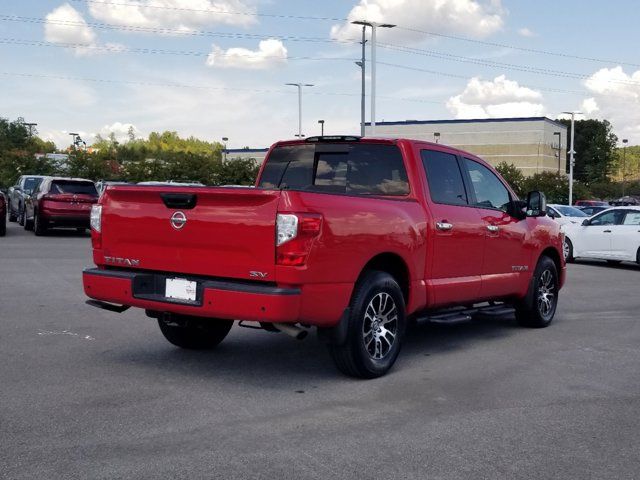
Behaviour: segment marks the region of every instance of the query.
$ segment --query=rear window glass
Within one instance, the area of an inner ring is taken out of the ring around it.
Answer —
[[[440,204],[461,205],[466,205],[468,201],[461,172],[455,155],[444,152],[437,151],[423,150],[421,153],[423,164],[426,172],[430,194],[432,201]]]
[[[98,196],[97,191],[94,184],[90,182],[83,182],[63,181],[59,181],[57,180],[52,182],[50,188],[49,193],[56,194],[84,194]]]
[[[24,189],[30,191],[34,191],[39,185],[42,179],[40,178],[34,178],[30,177],[25,179],[24,184]]]
[[[329,144],[321,143],[278,147],[273,150],[263,171],[259,186],[265,188],[292,189],[365,195],[405,195],[409,193],[408,179],[400,151],[395,145],[358,144]]]

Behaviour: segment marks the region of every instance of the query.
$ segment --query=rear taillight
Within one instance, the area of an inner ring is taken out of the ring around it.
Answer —
[[[92,244],[93,248],[97,249],[101,248],[101,231],[102,209],[102,205],[94,204],[91,209],[90,218],[91,234],[92,240]]]
[[[278,265],[295,266],[301,266],[305,264],[314,241],[321,234],[322,220],[321,214],[305,213],[288,213],[286,214],[278,214],[276,224],[276,262]]]

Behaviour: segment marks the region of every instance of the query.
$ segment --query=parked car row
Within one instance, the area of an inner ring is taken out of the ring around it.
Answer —
[[[577,258],[586,258],[606,260],[610,263],[619,263],[623,261],[630,261],[640,263],[640,207],[626,206],[624,207],[612,207],[585,219],[579,224],[571,222],[561,225],[565,235],[563,251],[566,260],[570,262]]]
[[[49,229],[61,227],[74,228],[83,231],[89,228],[91,207],[98,201],[98,192],[94,183],[87,179],[41,176],[21,176],[14,187],[9,188],[8,213],[10,222],[18,221],[26,230],[32,230],[38,236],[45,235]]]

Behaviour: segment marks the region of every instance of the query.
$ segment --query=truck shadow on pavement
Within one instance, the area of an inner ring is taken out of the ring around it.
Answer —
[[[113,362],[120,367],[125,364],[132,368],[144,369],[144,377],[159,375],[199,381],[206,378],[251,384],[270,389],[288,388],[293,383],[303,386],[324,380],[352,380],[341,375],[335,368],[325,345],[319,341],[313,331],[305,341],[297,341],[278,333],[244,331],[236,326],[226,340],[213,351],[195,351],[183,350],[166,343],[160,334],[142,347],[118,348],[102,352],[100,362]],[[431,358],[462,350],[479,342],[498,341],[526,330],[518,326],[512,316],[479,319],[465,324],[453,325],[418,324],[410,326],[399,359],[390,375],[422,368],[422,364],[427,365]]]

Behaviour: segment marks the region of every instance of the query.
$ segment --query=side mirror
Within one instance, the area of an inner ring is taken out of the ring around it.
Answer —
[[[527,216],[534,217],[541,217],[547,214],[546,198],[543,192],[537,191],[532,191],[527,194],[526,210]]]
[[[591,225],[591,223],[589,219],[585,219],[582,223],[582,226],[587,226]]]

